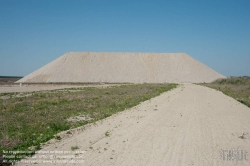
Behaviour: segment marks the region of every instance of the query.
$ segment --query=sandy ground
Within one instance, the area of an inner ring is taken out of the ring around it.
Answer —
[[[0,88],[0,93],[18,92],[26,92],[41,91],[52,90],[68,88],[88,87],[100,87],[115,86],[119,84],[95,84],[77,85],[63,85],[47,84],[47,85],[45,84],[41,85],[43,84],[38,85],[34,84],[28,84],[30,85],[25,84],[20,87],[20,85],[1,85]]]
[[[106,119],[90,125],[72,131],[73,134],[62,134],[68,136],[59,141],[52,141],[41,150],[44,151],[51,151],[55,154],[55,150],[64,152],[71,151],[71,147],[78,146],[79,148],[77,153],[82,157],[85,163],[71,165],[103,165],[107,166],[114,165],[138,165],[179,165],[183,166],[192,165],[202,166],[221,165],[250,165],[250,138],[248,133],[250,133],[250,109],[242,104],[218,91],[197,85],[189,84],[184,84],[173,90],[148,101],[144,102],[133,108],[112,116]],[[69,163],[65,164],[41,164],[39,163],[35,165],[70,165]],[[238,137],[245,133],[243,139]],[[70,158],[72,162],[77,159]],[[109,134],[104,135],[108,130]],[[230,156],[231,151],[234,155]],[[30,165],[28,164],[18,164],[21,165]]]

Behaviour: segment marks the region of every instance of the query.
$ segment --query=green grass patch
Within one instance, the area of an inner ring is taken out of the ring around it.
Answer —
[[[78,149],[80,148],[77,146],[72,146],[71,149],[73,151],[77,150]]]
[[[137,105],[142,102],[174,88],[178,85],[174,84],[141,84],[139,85],[126,85],[103,88],[74,88],[62,90],[57,90],[42,92],[35,92],[25,93],[25,97],[17,97],[21,93],[14,93],[2,94],[1,96],[9,95],[13,97],[9,98],[2,98],[0,101],[0,151],[7,150],[28,150],[29,147],[36,147],[36,149],[40,149],[40,144],[54,138],[60,140],[59,136],[54,137],[59,132],[84,125],[88,123],[92,123],[110,116],[116,113]],[[82,115],[89,118],[89,120],[73,121],[69,121],[68,118],[77,116]]]

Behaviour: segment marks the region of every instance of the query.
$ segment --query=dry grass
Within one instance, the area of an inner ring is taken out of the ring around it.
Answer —
[[[244,104],[249,107],[250,107],[250,77],[246,76],[242,76],[244,77],[232,77],[225,79],[220,79],[208,84],[201,84],[221,91],[225,94],[234,98],[240,102]]]

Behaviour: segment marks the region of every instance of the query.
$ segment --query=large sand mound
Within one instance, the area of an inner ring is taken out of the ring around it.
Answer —
[[[18,83],[55,83],[66,82],[73,83],[71,82],[79,83],[77,82],[92,83],[104,82],[111,83],[163,83],[167,82],[178,83],[183,83],[187,82],[190,83],[211,82],[219,78],[225,78],[225,77],[186,54],[184,53],[114,53],[80,52],[69,52],[41,68],[18,81]]]

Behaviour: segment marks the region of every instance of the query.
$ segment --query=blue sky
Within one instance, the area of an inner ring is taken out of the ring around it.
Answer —
[[[101,0],[0,0],[0,75],[13,76],[24,76],[43,66],[67,52],[73,51],[88,52],[184,52],[222,74],[228,76],[237,76],[250,75],[250,0],[168,0]]]

